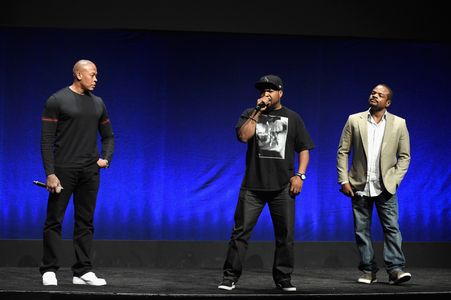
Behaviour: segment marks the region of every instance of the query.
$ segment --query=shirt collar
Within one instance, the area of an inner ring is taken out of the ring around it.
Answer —
[[[367,118],[369,122],[374,121],[372,118],[370,111],[370,109],[368,109],[367,114]],[[387,116],[387,112],[388,113],[386,109],[383,116],[383,120],[386,120]]]

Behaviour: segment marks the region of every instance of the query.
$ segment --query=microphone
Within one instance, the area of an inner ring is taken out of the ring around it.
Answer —
[[[33,183],[38,186],[46,188],[46,184],[42,182],[35,180],[34,179]]]
[[[41,187],[45,188],[47,187],[45,183],[35,180],[34,179],[33,183],[38,186]],[[62,186],[57,186],[56,189],[56,193],[60,193],[63,188]]]
[[[272,100],[271,97],[267,97],[269,98],[269,103],[267,104],[263,101],[256,105],[255,109],[256,111],[260,111],[263,108],[270,104]]]

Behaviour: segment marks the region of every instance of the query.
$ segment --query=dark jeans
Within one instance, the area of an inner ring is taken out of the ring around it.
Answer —
[[[356,196],[352,199],[352,203],[354,218],[355,237],[360,256],[359,269],[363,271],[370,271],[374,273],[378,271],[373,248],[371,234],[371,230],[373,207],[375,206],[383,229],[384,237],[384,243],[383,254],[386,270],[389,273],[395,270],[403,269],[405,265],[405,258],[401,248],[402,240],[398,222],[398,202],[396,194],[392,195],[385,190],[381,195],[374,197]]]
[[[291,275],[294,268],[294,231],[295,209],[295,198],[289,194],[289,186],[280,191],[263,192],[241,189],[234,217],[235,223],[229,243],[226,259],[223,268],[223,272],[224,279],[231,279],[236,283],[241,275],[249,240],[253,229],[264,207],[267,202],[269,209],[273,224],[275,236],[275,251],[272,274],[275,282],[277,283],[283,280],[291,280]]]
[[[43,240],[43,256],[40,268],[41,275],[47,271],[55,271],[59,269],[59,258],[61,247],[62,238],[61,234],[62,230],[62,224],[68,203],[73,193],[74,213],[74,222],[73,244],[75,253],[76,261],[72,268],[74,276],[81,276],[92,269],[91,254],[91,250],[94,230],[93,225],[93,221],[97,195],[100,181],[99,168],[96,163],[83,168],[56,168],[55,173],[59,179],[63,188],[60,194],[49,194],[47,210],[47,215],[44,227]]]

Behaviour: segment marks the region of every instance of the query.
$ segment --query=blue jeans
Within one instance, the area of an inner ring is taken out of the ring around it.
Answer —
[[[273,224],[275,237],[275,250],[272,273],[274,281],[277,283],[284,280],[291,280],[291,275],[294,268],[294,234],[295,212],[295,198],[289,194],[289,185],[280,191],[253,191],[245,189],[240,190],[239,197],[234,217],[235,223],[229,243],[227,254],[223,269],[224,273],[224,279],[230,279],[237,282],[242,273],[243,265],[248,247],[248,241],[260,215],[267,202]]]
[[[352,204],[354,219],[355,238],[360,256],[359,270],[377,273],[378,269],[375,259],[371,236],[371,229],[373,206],[376,207],[379,219],[383,229],[384,239],[383,255],[386,270],[389,273],[395,270],[403,269],[405,265],[405,258],[401,248],[402,238],[398,222],[398,200],[396,194],[392,195],[386,191],[376,197],[354,196],[352,200]]]

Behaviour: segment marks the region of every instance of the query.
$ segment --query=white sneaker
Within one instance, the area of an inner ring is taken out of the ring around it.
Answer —
[[[89,272],[80,277],[74,276],[73,279],[73,284],[82,285],[102,286],[107,284],[105,279],[99,278],[93,272]]]
[[[57,286],[57,280],[55,272],[49,271],[47,272],[45,272],[42,276],[42,284],[45,286]]]

